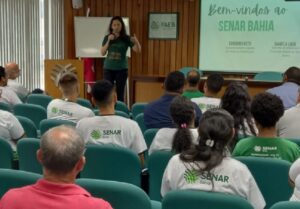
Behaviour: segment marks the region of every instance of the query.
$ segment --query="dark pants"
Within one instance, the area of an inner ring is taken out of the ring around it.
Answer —
[[[109,81],[113,84],[116,84],[116,87],[117,97],[119,101],[124,101],[124,92],[127,79],[128,75],[128,69],[114,70],[104,69],[104,79],[105,79]]]

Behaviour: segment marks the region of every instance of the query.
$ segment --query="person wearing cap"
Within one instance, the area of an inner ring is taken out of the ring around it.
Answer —
[[[57,119],[68,120],[72,121],[76,123],[81,119],[87,117],[91,117],[95,115],[91,109],[82,106],[77,103],[77,99],[79,95],[79,83],[77,77],[74,73],[67,72],[63,72],[58,75],[58,83],[59,89],[62,94],[62,99],[55,99],[50,102],[47,108],[47,118]]]

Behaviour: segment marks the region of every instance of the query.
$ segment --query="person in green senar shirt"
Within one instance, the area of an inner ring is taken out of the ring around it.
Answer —
[[[184,91],[182,95],[189,99],[203,97],[204,95],[205,94],[200,91],[199,90],[200,76],[201,78],[199,71],[194,69],[187,73],[187,79],[186,77],[187,84]]]
[[[107,55],[104,62],[104,79],[109,80],[113,85],[115,82],[116,86],[117,96],[119,101],[124,101],[124,90],[126,82],[128,75],[128,62],[126,54],[128,47],[130,47],[136,52],[141,52],[141,47],[139,42],[135,35],[131,37],[127,35],[125,25],[121,16],[116,16],[111,19],[108,31],[108,34],[104,38],[102,43],[101,52],[102,56]]]
[[[277,137],[276,130],[275,126],[278,121],[284,112],[284,107],[281,99],[275,95],[268,93],[260,93],[254,97],[251,106],[251,112],[254,118],[256,125],[258,129],[258,136],[246,138],[239,141],[236,146],[232,154],[234,156],[245,156],[266,157],[277,158],[293,162],[300,157],[300,150],[298,145],[286,139]]]

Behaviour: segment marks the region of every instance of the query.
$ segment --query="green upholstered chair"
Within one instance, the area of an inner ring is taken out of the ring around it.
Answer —
[[[144,123],[144,113],[141,113],[137,115],[134,120],[137,122],[143,134],[147,129]]]
[[[42,177],[41,175],[33,173],[18,170],[6,169],[0,169],[0,199],[9,189],[16,188],[17,188],[33,184],[39,179]]]
[[[21,116],[16,116],[16,117],[22,126],[25,132],[26,136],[26,137],[31,138],[37,138],[37,129],[35,125],[29,118]]]
[[[276,204],[272,205],[270,209],[299,209],[300,207],[300,202],[296,201],[281,201],[283,202],[274,203]]]
[[[115,115],[121,116],[129,119],[130,117],[126,112],[115,110]]]
[[[94,196],[101,198],[109,202],[114,209],[152,209],[159,209],[160,205],[155,203],[156,207],[152,207],[152,203],[146,193],[140,188],[131,184],[126,183],[122,182],[109,181],[105,180],[85,179],[77,179],[76,183],[84,188]]]
[[[9,111],[7,112],[12,112],[11,106],[9,104],[2,102],[0,102],[0,110]]]
[[[154,151],[149,157],[148,163],[149,183],[149,196],[151,200],[154,200],[161,201],[161,192],[160,194],[161,187],[161,183],[164,171],[170,159],[173,155],[173,153],[169,151]]]
[[[266,209],[271,207],[276,202],[289,200],[292,194],[292,188],[289,186],[288,181],[289,175],[288,177],[289,170],[291,163],[287,161],[278,159],[271,158],[253,157],[236,157],[236,159],[247,165],[248,168],[251,172],[256,181],[256,182],[262,193],[266,202]]]
[[[144,132],[143,136],[144,134],[144,138],[148,148],[149,149],[152,142],[156,134],[159,129],[154,128],[152,129],[148,129]],[[148,153],[148,149],[145,153],[145,164],[147,168],[149,158]]]
[[[124,102],[118,101],[117,102],[115,106],[115,110],[124,112],[128,114],[129,116],[130,114],[130,112],[127,106]]]
[[[32,120],[37,128],[39,128],[40,121],[47,118],[47,114],[46,109],[39,105],[31,104],[16,104],[13,108],[14,114],[17,116],[21,116],[26,117]]]
[[[85,154],[86,160],[86,164],[83,170],[79,175],[83,178],[88,178],[97,179],[110,180],[124,182],[133,184],[137,186],[141,186],[141,164],[138,155],[131,150],[130,149],[109,144],[103,145],[88,145]]]
[[[39,148],[40,148],[40,140],[35,138],[24,138],[20,140],[19,140],[17,144],[17,150],[19,158],[19,170],[21,170],[35,173],[42,174],[42,167],[40,163],[38,161],[36,157],[36,153]]]
[[[265,72],[258,73],[254,76],[254,80],[259,81],[283,81],[283,77],[282,73],[278,72],[267,71]]]
[[[241,197],[235,195],[231,195],[223,193],[211,192],[207,192],[195,190],[179,190],[175,191],[172,191],[166,194],[162,202],[162,209],[220,209],[253,209],[252,205],[248,201]]]
[[[45,132],[54,127],[62,125],[73,126],[75,127],[76,125],[77,124],[73,122],[68,120],[51,119],[45,119],[41,121],[40,124],[39,129],[40,127],[40,133],[42,136]]]
[[[13,156],[13,151],[10,144],[8,143],[6,139],[0,138],[0,168],[12,168]]]
[[[29,104],[33,104],[42,106],[43,108],[47,109],[48,104],[52,101],[53,98],[50,96],[43,94],[32,94],[28,95],[27,99],[27,103]]]
[[[77,103],[81,105],[82,106],[86,107],[92,110],[93,110],[93,107],[90,101],[86,99],[82,98],[77,98]]]
[[[131,109],[132,115],[133,120],[138,114],[143,113],[144,113],[145,106],[149,103],[135,103],[136,104],[133,104]]]

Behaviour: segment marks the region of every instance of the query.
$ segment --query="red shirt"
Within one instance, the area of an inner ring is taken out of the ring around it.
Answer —
[[[101,199],[92,197],[88,192],[79,186],[75,184],[61,184],[53,183],[42,179],[37,181],[37,183],[32,185],[14,189],[9,190],[2,198],[0,204],[0,209],[69,209],[112,209],[109,203]]]

